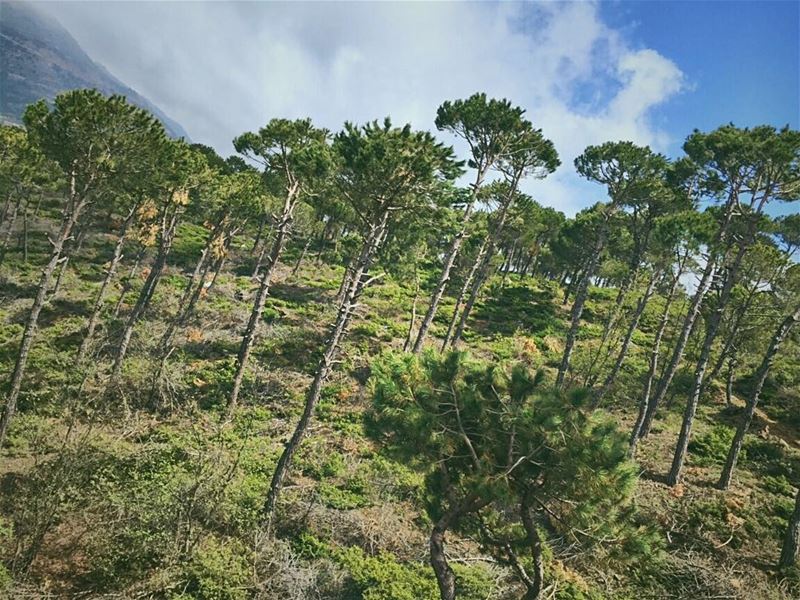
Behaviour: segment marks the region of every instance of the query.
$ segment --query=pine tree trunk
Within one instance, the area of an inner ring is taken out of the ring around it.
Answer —
[[[456,580],[455,575],[447,560],[445,549],[445,536],[451,524],[456,518],[455,509],[452,509],[444,514],[433,526],[429,542],[430,562],[435,574],[440,593],[441,600],[455,600],[456,596]]]
[[[671,468],[667,478],[668,485],[674,486],[680,481],[693,426],[693,422],[704,385],[704,379],[710,358],[713,343],[717,335],[723,314],[731,295],[742,260],[750,244],[742,243],[731,266],[728,270],[719,299],[714,311],[710,315],[699,359],[695,370],[693,387],[684,412],[684,416]]]
[[[42,271],[37,292],[23,333],[17,358],[10,382],[9,390],[0,420],[0,448],[2,448],[15,413],[29,354],[34,341],[40,314],[45,302],[54,272],[62,258],[62,251],[87,203],[85,199],[85,190],[83,195],[79,195],[76,189],[75,175],[73,173],[71,180],[69,203],[65,210],[60,229],[56,239],[50,241],[52,247],[50,259]]]
[[[276,505],[293,457],[305,435],[322,392],[323,387],[329,376],[339,351],[339,347],[357,305],[359,297],[370,281],[366,277],[375,255],[386,237],[389,212],[388,208],[384,210],[379,221],[372,224],[364,242],[359,256],[353,267],[353,275],[338,309],[336,320],[331,329],[322,357],[315,373],[314,379],[307,393],[303,413],[289,441],[285,446],[276,466],[262,511],[262,516],[266,532],[270,535]]]
[[[730,407],[733,403],[733,387],[737,362],[736,356],[732,355],[728,362],[728,368],[726,378],[726,406]]]
[[[458,326],[452,340],[452,346],[455,347],[461,339],[468,319],[483,285],[488,277],[490,264],[495,253],[498,241],[503,233],[508,214],[513,205],[519,178],[512,180],[511,192],[505,199],[501,207],[497,222],[482,246],[481,251],[477,257],[468,281],[465,285],[471,283],[470,294],[460,317]],[[463,299],[463,288],[456,309]],[[449,329],[445,340],[445,344],[450,333]],[[445,349],[444,343],[441,350]]]
[[[180,211],[178,207],[165,207],[162,222],[158,253],[138,298],[125,324],[114,361],[110,378],[106,389],[108,393],[118,384],[124,360],[128,351],[134,328],[148,307],[161,277],[176,234]],[[127,404],[124,411],[128,411]]]
[[[482,264],[488,250],[489,241],[487,237],[483,243],[475,260],[468,274],[463,283],[456,301],[451,319],[441,347],[443,353],[450,342],[456,325],[465,296]]]
[[[649,402],[640,432],[640,438],[648,435],[656,412],[660,403],[664,399],[681,362],[690,336],[701,307],[702,302],[712,282],[716,268],[716,260],[713,249],[726,239],[736,204],[732,201],[735,196],[731,195],[727,202],[723,221],[711,245],[706,264],[689,308],[686,314],[681,331],[673,349],[671,359],[668,366],[660,378],[654,394]]]
[[[193,311],[204,285],[210,263],[211,250],[215,242],[226,236],[225,227],[227,220],[227,215],[223,215],[217,222],[211,232],[192,273],[179,303],[175,314],[161,338],[154,354],[160,364],[153,374],[151,384],[151,398],[155,397],[161,377],[167,364],[168,358],[174,350],[173,341],[175,334],[186,322]]]
[[[526,584],[528,588],[523,600],[539,600],[541,592],[544,575],[542,542],[537,529],[532,509],[528,502],[523,502],[520,507],[521,516],[526,535],[528,545],[530,549],[533,568],[533,574],[530,585]]]
[[[648,403],[639,437],[645,437],[649,434],[654,417],[661,402],[665,397],[674,376],[677,371],[684,354],[689,337],[699,314],[702,301],[711,283],[715,268],[714,262],[710,256],[687,312],[679,335],[675,343],[669,364],[665,369],[659,380],[655,390]]]
[[[232,386],[232,391],[227,404],[227,414],[231,414],[237,403],[248,360],[254,343],[266,299],[268,294],[273,273],[290,233],[296,199],[297,188],[293,188],[287,195],[276,233],[255,298],[247,326],[237,356],[237,367]]]
[[[29,260],[29,211],[28,201],[26,201],[23,210],[23,227],[21,244],[23,257],[23,261],[26,265]]]
[[[630,437],[630,450],[631,456],[635,455],[636,446],[644,424],[646,413],[650,403],[650,396],[655,378],[658,371],[661,344],[669,321],[670,310],[674,301],[680,278],[683,273],[682,264],[675,275],[666,300],[664,310],[661,317],[652,348],[650,362],[638,415]]]
[[[418,354],[421,350],[426,336],[435,316],[451,275],[451,271],[464,241],[468,225],[471,219],[478,192],[488,169],[488,164],[485,168],[479,169],[472,189],[471,196],[465,208],[460,230],[456,234],[446,255],[441,273],[424,318],[421,323],[416,340],[413,347],[413,353]]]
[[[800,308],[797,308],[794,312],[786,317],[778,327],[771,340],[768,348],[756,375],[754,386],[748,400],[744,415],[739,423],[718,484],[719,488],[724,490],[728,488],[743,444],[744,438],[752,422],[761,392],[775,357],[784,341],[800,317]]]
[[[598,266],[601,253],[605,247],[608,222],[616,211],[616,206],[609,206],[602,222],[596,243],[586,269],[579,284],[572,310],[570,327],[567,337],[561,363],[558,372],[556,382],[556,388],[563,387],[566,374],[569,369],[571,358],[585,303],[588,297],[589,286]]]
[[[291,272],[291,276],[294,277],[297,273],[309,249],[313,237],[309,236]]]
[[[78,365],[82,364],[94,335],[95,330],[103,307],[106,292],[115,274],[118,265],[122,258],[122,251],[126,238],[128,228],[133,220],[136,212],[137,206],[131,208],[121,227],[116,241],[109,266],[95,300],[92,312],[87,323],[87,328],[77,354],[76,361]]]
[[[638,275],[638,262],[637,267],[633,273],[626,277],[619,289],[611,311],[605,321],[600,344],[593,356],[586,373],[586,377],[584,383],[585,387],[591,387],[596,383],[599,373],[595,374],[595,369],[606,345],[612,333],[615,329],[620,316],[629,290]],[[598,371],[601,370],[613,349],[610,347],[608,352],[606,353]]]
[[[655,289],[657,282],[660,277],[660,272],[654,272],[651,277],[648,286],[638,302],[613,368],[607,376],[600,389],[595,396],[594,403],[596,406],[600,402],[615,380],[627,356],[633,336],[638,328],[641,317]]]
[[[118,318],[121,307],[127,294],[132,289],[132,282],[137,273],[142,260],[146,252],[146,248],[143,244],[137,253],[135,260],[127,277],[125,278],[121,292],[113,311],[112,316],[115,320]]]
[[[413,334],[417,316],[417,305],[420,292],[420,283],[417,265],[415,262],[414,269],[414,282],[415,280],[414,296],[412,302],[411,315],[407,335],[403,347],[403,352],[408,352],[413,341]]]
[[[800,554],[800,488],[795,499],[795,507],[790,519],[785,535],[779,562],[779,568],[788,568],[794,566],[797,561]]]
[[[3,238],[2,244],[0,247],[0,265],[4,260],[10,243],[13,236],[13,232],[19,212],[20,207],[24,201],[21,196],[13,205],[11,216],[7,225],[7,229]]]

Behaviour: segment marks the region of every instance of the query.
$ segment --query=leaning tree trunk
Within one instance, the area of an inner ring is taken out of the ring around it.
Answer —
[[[646,380],[637,418],[630,436],[630,452],[631,456],[635,455],[636,445],[640,436],[649,404],[652,387],[658,369],[661,345],[669,320],[670,311],[675,298],[680,278],[683,273],[682,266],[675,275],[666,300],[664,310],[656,334],[651,354],[649,368]]]
[[[602,223],[591,257],[577,289],[576,296],[571,313],[571,321],[560,366],[557,374],[556,385],[557,389],[563,387],[565,377],[569,367],[585,303],[588,297],[589,285],[599,263],[600,256],[605,246],[607,233],[607,226],[608,222],[615,211],[615,207],[610,207]]]
[[[38,320],[49,290],[54,271],[62,259],[62,251],[87,203],[85,189],[81,195],[76,189],[76,181],[74,172],[71,178],[70,197],[68,205],[64,213],[61,226],[58,234],[54,240],[50,240],[52,248],[50,258],[43,270],[41,275],[37,292],[23,333],[17,358],[10,382],[9,390],[0,420],[0,449],[2,447],[14,416],[30,351],[37,331]]]
[[[541,593],[544,574],[542,543],[535,521],[532,509],[529,502],[523,502],[520,507],[521,517],[526,534],[526,538],[530,549],[533,569],[533,575],[530,583],[526,582],[527,591],[523,600],[539,600]]]
[[[192,273],[182,296],[179,302],[175,316],[171,321],[167,329],[159,342],[157,356],[163,360],[165,356],[169,351],[172,344],[172,340],[177,330],[185,323],[192,311],[202,289],[208,269],[213,245],[225,235],[224,228],[226,216],[222,216],[217,222],[211,232]]]
[[[733,262],[727,272],[717,305],[709,318],[702,347],[694,375],[694,384],[685,409],[681,429],[675,451],[671,468],[667,478],[668,485],[675,486],[680,480],[691,435],[694,419],[704,385],[706,371],[709,363],[713,344],[719,330],[723,314],[728,304],[741,263],[746,252],[749,247],[749,243],[741,243]],[[748,242],[753,239],[755,231],[751,227]]]
[[[291,276],[294,277],[297,273],[303,261],[307,254],[311,244],[313,237],[309,235],[295,264],[291,272]],[[321,242],[321,247],[323,245]]]
[[[675,343],[669,364],[661,375],[653,395],[650,397],[642,425],[638,437],[645,437],[649,434],[654,417],[661,402],[665,397],[674,376],[677,371],[684,354],[688,340],[698,317],[703,299],[710,286],[715,270],[715,261],[709,256],[698,286],[687,312],[678,338]]]
[[[10,218],[7,224],[7,229],[4,235],[2,243],[0,243],[0,264],[2,264],[7,252],[13,233],[14,228],[19,212],[20,207],[22,206],[23,202],[28,202],[21,195],[13,205],[13,207]],[[3,221],[5,224],[5,217]]]
[[[95,330],[104,304],[105,295],[110,284],[115,274],[118,265],[122,258],[122,252],[127,235],[128,228],[133,220],[138,206],[133,206],[126,217],[121,227],[116,241],[111,260],[100,288],[98,292],[94,303],[93,310],[88,320],[86,332],[79,348],[76,359],[78,365],[82,364],[94,335]]]
[[[413,353],[418,354],[421,350],[426,336],[435,316],[451,275],[451,271],[465,238],[468,225],[472,215],[478,192],[488,170],[488,164],[484,167],[478,170],[471,194],[465,209],[460,229],[456,234],[446,255],[441,273],[424,318],[421,323],[417,337],[413,347]]]
[[[134,285],[132,283],[147,249],[145,245],[141,245],[136,257],[127,277],[123,280],[123,286],[112,313],[112,318],[117,319],[125,298]]]
[[[503,232],[509,211],[513,205],[519,178],[515,178],[512,182],[512,190],[501,207],[497,223],[488,238],[488,245],[485,241],[477,258],[470,277],[471,281],[465,282],[465,285],[471,283],[470,295],[461,314],[458,325],[452,340],[452,346],[455,347],[461,339],[469,316],[477,299],[480,290],[488,277],[491,260],[494,256],[498,241]],[[459,298],[454,315],[458,312],[459,303],[463,298],[463,290]],[[450,330],[441,349],[445,349]]]
[[[373,259],[386,237],[389,214],[389,209],[384,209],[380,219],[371,225],[358,258],[353,266],[353,274],[343,298],[339,305],[336,320],[333,325],[312,383],[307,393],[303,413],[290,439],[286,445],[277,463],[262,511],[262,517],[267,535],[270,535],[272,522],[277,502],[293,457],[304,437],[325,384],[330,374],[339,351],[339,346],[358,303],[359,297],[371,280],[366,278]]]
[[[597,405],[608,391],[615,380],[627,356],[633,336],[638,328],[641,317],[655,289],[660,273],[654,272],[650,279],[648,286],[640,298],[638,302],[616,360],[614,366],[605,379],[600,389],[595,395],[594,404]]]
[[[759,290],[767,286],[771,287],[774,280],[773,277],[766,281],[757,281],[749,291],[745,301],[739,305],[730,325],[718,358],[711,372],[706,379],[706,385],[715,380],[718,376],[726,360],[728,360],[734,349],[734,344],[743,320],[750,308]]]
[[[294,209],[296,202],[297,189],[293,188],[287,195],[281,217],[260,282],[254,301],[250,316],[237,356],[237,369],[234,377],[231,395],[227,405],[227,413],[230,414],[236,406],[245,372],[255,339],[265,303],[268,294],[273,273],[290,233]]]
[[[117,384],[121,375],[122,366],[130,344],[134,328],[148,307],[165,268],[167,259],[175,237],[180,213],[179,207],[175,206],[170,214],[166,207],[162,220],[161,233],[158,253],[138,298],[126,322],[114,361],[110,378],[107,387],[107,392],[112,390]],[[126,404],[125,411],[128,409]]]
[[[204,286],[210,263],[211,251],[215,243],[222,239],[223,247],[226,242],[226,233],[227,215],[223,215],[218,220],[211,232],[192,273],[177,308],[175,315],[162,336],[154,353],[155,357],[159,364],[152,377],[150,395],[152,399],[156,397],[159,383],[166,368],[168,360],[174,349],[173,340],[176,333],[186,322],[192,313]]]
[[[800,554],[800,490],[799,488],[795,501],[795,506],[786,531],[779,563],[779,568],[788,568],[793,566],[797,561]]]
[[[418,268],[415,261],[414,268],[414,281],[415,285],[414,292],[414,296],[412,301],[411,314],[407,335],[403,347],[403,352],[407,352],[410,348],[413,341],[413,334],[417,316],[417,305],[420,292],[420,284]]]
[[[800,317],[800,307],[784,319],[774,334],[756,375],[755,383],[747,403],[744,415],[739,423],[718,484],[719,488],[724,490],[729,487],[731,480],[745,436],[751,424],[758,402],[760,394],[775,358],[782,344]]]
[[[612,333],[616,331],[616,327],[629,291],[638,276],[638,263],[635,271],[626,276],[619,289],[611,311],[605,321],[600,343],[588,366],[584,386],[591,387],[596,383],[599,373],[595,374],[595,369],[598,365],[601,355],[605,357],[599,366],[598,371],[601,371],[608,357],[613,351],[613,345],[609,344],[608,353],[603,353],[607,343]]]
[[[660,378],[654,394],[649,402],[640,432],[640,438],[648,435],[656,412],[659,405],[665,396],[682,360],[688,340],[700,311],[702,302],[712,282],[716,268],[716,260],[714,256],[714,247],[726,239],[734,211],[735,204],[732,195],[728,200],[723,221],[711,245],[706,264],[696,291],[685,317],[683,326],[674,347],[670,362],[668,366]]]
[[[429,540],[430,562],[435,574],[440,592],[441,600],[453,600],[457,597],[456,580],[455,575],[448,562],[445,550],[445,538],[449,529],[457,524],[460,519],[466,515],[474,513],[489,504],[489,502],[475,495],[471,494],[445,511],[443,515],[434,523]]]
[[[483,261],[483,259],[488,249],[488,238],[486,238],[483,243],[475,260],[467,276],[464,281],[457,297],[452,316],[441,347],[443,353],[450,342],[460,313],[460,309],[466,295]]]
[[[56,278],[55,284],[51,293],[51,297],[55,298],[60,290],[63,280],[63,278],[68,269],[69,263],[72,256],[76,255],[81,251],[86,232],[86,227],[77,227],[78,231],[75,237],[75,241],[74,248],[71,248],[65,252],[64,259],[60,265],[58,274]]]

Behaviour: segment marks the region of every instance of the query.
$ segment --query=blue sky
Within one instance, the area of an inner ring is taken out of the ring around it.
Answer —
[[[789,125],[794,128],[800,127],[800,2],[734,1],[607,2],[602,5],[602,16],[610,26],[626,31],[634,43],[651,48],[674,61],[687,77],[689,89],[658,108],[656,118],[678,136],[695,128],[707,130],[730,121],[739,126],[750,126],[767,123],[777,126]]]
[[[92,57],[184,125],[193,140],[213,145],[222,154],[232,153],[231,138],[277,117],[311,117],[314,122],[335,131],[347,120],[361,122],[391,115],[394,121],[432,130],[436,108],[443,100],[464,97],[478,91],[512,100],[526,109],[529,118],[554,142],[563,166],[544,181],[527,181],[522,188],[541,202],[570,214],[605,198],[604,190],[577,177],[572,161],[588,145],[611,140],[630,140],[676,157],[684,139],[694,128],[708,130],[731,121],[741,126],[768,123],[798,127],[800,11],[798,2],[608,2],[103,2],[61,2],[36,4],[60,20]],[[458,141],[441,133],[464,156]]]

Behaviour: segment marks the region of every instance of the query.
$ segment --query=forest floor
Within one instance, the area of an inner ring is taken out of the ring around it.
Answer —
[[[342,361],[325,390],[310,433],[296,459],[279,510],[279,546],[253,554],[253,524],[279,451],[295,423],[332,313],[342,269],[308,256],[292,276],[297,249],[291,247],[274,281],[239,409],[231,422],[222,416],[239,339],[250,309],[252,265],[243,239],[213,288],[203,299],[160,380],[154,382],[150,355],[173,312],[203,237],[198,227],[182,226],[168,270],[144,322],[139,325],[124,373],[124,394],[134,414],[124,419],[117,398],[110,402],[102,393],[118,322],[102,329],[86,384],[76,399],[82,376],[73,359],[112,242],[104,236],[89,236],[78,258],[70,262],[61,291],[44,310],[16,422],[0,465],[0,534],[3,554],[15,581],[8,584],[12,597],[127,597],[240,598],[213,590],[220,576],[230,589],[247,589],[252,570],[270,574],[256,595],[265,598],[360,598],[369,589],[390,589],[388,581],[409,581],[409,589],[431,590],[432,577],[426,564],[427,528],[421,477],[412,466],[396,462],[370,433],[366,414],[370,401],[367,383],[370,360],[388,348],[400,349],[407,331],[414,291],[389,277],[367,292],[362,309],[343,348]],[[655,569],[634,561],[623,567],[555,544],[548,572],[547,598],[799,598],[798,581],[780,577],[774,568],[800,468],[798,420],[788,423],[774,411],[798,399],[798,390],[769,389],[729,492],[714,488],[742,402],[728,408],[716,387],[700,405],[684,482],[672,489],[665,484],[685,399],[685,377],[678,377],[671,398],[637,453],[642,475],[635,496],[641,520],[657,530],[663,546]],[[492,281],[470,321],[464,347],[482,358],[522,362],[552,375],[559,362],[567,312],[556,284],[512,274],[504,284]],[[9,375],[46,242],[42,235],[33,235],[28,263],[11,251],[0,268],[0,379]],[[447,549],[465,578],[473,577],[482,597],[515,598],[505,570],[486,558],[472,541],[452,536]],[[632,424],[639,398],[630,393],[645,369],[644,352],[636,345],[605,407],[626,431]],[[615,290],[594,289],[574,364],[577,371],[587,364]],[[657,320],[658,303],[652,304],[634,341],[644,348]],[[446,296],[432,332],[431,343],[445,331],[454,301]],[[120,291],[117,285],[106,303],[110,311]],[[390,591],[370,598],[407,598]],[[134,288],[123,306],[129,308],[137,293]],[[31,565],[20,569],[33,549]]]

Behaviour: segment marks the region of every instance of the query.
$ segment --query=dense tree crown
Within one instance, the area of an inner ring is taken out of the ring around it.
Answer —
[[[208,146],[169,139],[155,117],[116,96],[78,89],[29,106],[22,127],[0,125],[0,448],[4,479],[0,491],[0,590],[11,598],[51,595],[200,598],[462,599],[799,597],[800,453],[800,266],[800,132],[768,126],[693,131],[673,159],[625,139],[592,145],[564,167],[545,123],[510,101],[481,94],[442,102],[428,131],[383,119],[329,131],[306,119],[277,118],[232,140],[237,155],[224,157]],[[569,218],[527,185],[560,170],[574,170],[607,196]]]

